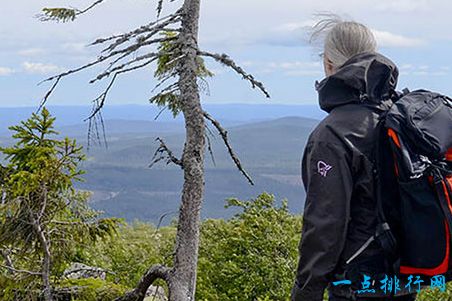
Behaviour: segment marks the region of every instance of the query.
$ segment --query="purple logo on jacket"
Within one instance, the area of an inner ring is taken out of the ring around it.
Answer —
[[[332,166],[322,161],[318,161],[317,166],[318,172],[321,176],[326,177],[330,169],[331,171]]]

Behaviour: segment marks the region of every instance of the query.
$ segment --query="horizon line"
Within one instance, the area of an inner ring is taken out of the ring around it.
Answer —
[[[267,103],[269,102],[261,103],[253,103],[233,102],[231,103],[204,103],[203,105],[215,106],[236,105],[253,106],[251,105],[272,106],[311,106],[318,105],[318,103]],[[108,104],[103,108],[107,108],[110,106],[116,107],[125,106],[152,106],[156,107],[158,105],[152,104],[126,103],[122,104],[115,103],[113,104]],[[91,107],[91,105],[87,104],[50,104],[45,107]],[[36,108],[40,105],[18,105],[12,106],[14,105],[8,106],[0,105],[0,109],[26,108]]]

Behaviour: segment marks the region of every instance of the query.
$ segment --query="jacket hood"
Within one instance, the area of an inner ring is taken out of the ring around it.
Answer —
[[[339,68],[336,73],[316,83],[316,89],[319,94],[319,102],[321,109],[329,113],[333,109],[338,106],[350,103],[358,103],[362,102],[379,104],[382,100],[390,98],[396,87],[399,73],[396,65],[389,59],[378,53],[362,53],[351,58]]]

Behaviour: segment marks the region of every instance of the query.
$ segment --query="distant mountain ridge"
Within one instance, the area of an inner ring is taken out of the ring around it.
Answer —
[[[211,139],[213,154],[213,160],[207,150],[205,159],[206,177],[205,200],[202,213],[203,218],[225,218],[234,213],[224,208],[225,198],[234,197],[242,199],[250,199],[265,191],[274,194],[278,200],[287,197],[291,212],[301,213],[304,200],[304,192],[301,180],[300,167],[302,153],[308,136],[319,121],[314,119],[299,117],[285,117],[272,120],[227,127],[231,144],[239,157],[244,167],[254,180],[255,185],[251,186],[235,167],[220,137],[213,131],[214,135]],[[177,157],[181,155],[185,133],[181,132],[151,132],[146,135],[142,133],[135,135],[130,133],[124,134],[110,132],[108,149],[100,147],[92,148],[88,154],[89,159],[84,166],[87,171],[86,182],[80,183],[79,188],[94,191],[93,207],[105,211],[107,215],[124,217],[128,220],[138,219],[157,222],[163,214],[177,212],[183,178],[183,172],[176,166],[160,163],[151,168],[147,168],[158,145],[155,140],[157,136],[162,137]],[[173,215],[169,214],[165,222],[168,222]]]
[[[296,116],[317,119],[322,119],[326,114],[318,108],[318,105],[282,105],[265,103],[267,104],[205,104],[204,107],[213,116],[228,126],[273,119],[289,116]],[[161,109],[154,105],[109,105],[107,104],[102,112],[104,120],[118,120],[153,121],[159,113]],[[47,107],[53,116],[57,117],[56,123],[57,127],[83,124],[83,122],[91,112],[91,106],[82,106],[48,105]],[[31,113],[36,111],[37,107],[0,107],[0,135],[4,136],[8,132],[7,128],[29,117]],[[174,118],[170,112],[166,111],[160,115],[157,121],[162,122],[183,123],[182,117]]]
[[[162,215],[169,214],[164,224],[177,214],[183,178],[182,171],[176,166],[159,163],[151,169],[148,166],[157,147],[156,137],[162,137],[177,157],[181,154],[185,136],[183,124],[177,121],[166,121],[111,119],[105,119],[108,147],[92,145],[88,152],[86,146],[87,125],[81,123],[69,125],[57,125],[55,129],[63,135],[75,138],[87,150],[87,160],[80,166],[87,172],[84,176],[85,181],[76,184],[79,189],[93,191],[91,203],[94,208],[104,211],[106,215],[123,217],[130,221],[137,219],[157,223]],[[229,121],[225,123],[231,143],[246,170],[253,178],[255,185],[251,186],[235,167],[221,139],[214,128],[210,126],[213,136],[209,135],[212,145],[213,159],[206,150],[206,182],[205,199],[202,214],[203,218],[227,218],[235,212],[224,209],[225,199],[231,197],[250,199],[265,191],[276,195],[277,201],[287,197],[291,212],[301,213],[304,199],[304,192],[301,181],[300,168],[301,156],[308,136],[319,120],[291,115],[280,118],[268,119],[248,123],[243,119],[251,113],[237,114],[243,121]],[[1,136],[0,142],[2,146],[11,143],[10,133]],[[63,124],[69,121],[64,119]]]

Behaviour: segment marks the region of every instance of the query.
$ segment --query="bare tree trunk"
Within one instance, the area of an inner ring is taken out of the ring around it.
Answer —
[[[44,288],[43,293],[44,291],[44,301],[51,301],[53,300],[50,280],[51,258],[50,248],[49,243],[40,225],[34,219],[34,227],[41,245],[44,255],[42,267],[42,277]]]
[[[43,100],[43,105],[62,78],[106,61],[110,61],[110,67],[90,83],[114,75],[106,90],[95,101],[95,106],[89,120],[95,117],[103,106],[108,92],[118,75],[144,67],[160,58],[162,54],[158,52],[136,57],[123,64],[117,63],[126,57],[131,56],[142,47],[170,41],[175,47],[163,54],[176,57],[166,64],[169,72],[155,88],[162,86],[168,79],[172,79],[175,75],[179,76],[178,82],[165,87],[150,102],[161,104],[172,110],[177,107],[177,112],[182,111],[185,120],[186,138],[182,158],[176,158],[160,137],[160,145],[155,154],[151,165],[162,160],[180,166],[185,173],[180,206],[173,264],[171,268],[159,265],[151,266],[143,276],[135,289],[116,299],[116,301],[143,301],[150,285],[157,279],[164,279],[169,286],[169,301],[193,301],[195,297],[200,229],[200,214],[204,193],[204,162],[206,141],[205,120],[211,122],[220,134],[234,163],[252,185],[253,181],[243,168],[228,139],[227,133],[218,121],[202,109],[197,80],[203,77],[199,64],[203,62],[201,56],[209,57],[232,69],[250,83],[252,87],[261,90],[265,96],[270,97],[263,84],[247,73],[226,54],[218,54],[201,51],[198,46],[198,32],[201,0],[184,0],[182,7],[173,14],[127,33],[96,40],[93,44],[110,44],[104,50],[105,54],[92,62],[49,78],[45,81],[55,81]],[[84,10],[66,9],[76,15],[84,13],[105,0],[99,0]],[[64,20],[68,14],[52,15],[57,9],[47,11],[47,18]],[[178,32],[177,36],[156,39],[153,37],[160,32]],[[160,15],[164,0],[158,0],[157,11]],[[161,98],[172,94],[176,100],[170,102]],[[173,25],[180,23],[180,28],[174,29]],[[135,39],[137,43],[127,44]],[[173,72],[174,64],[178,69]]]
[[[182,29],[180,40],[184,57],[181,61],[179,68],[179,85],[181,93],[181,100],[182,111],[184,115],[186,132],[186,139],[182,158],[184,174],[184,182],[177,229],[174,264],[169,283],[169,301],[189,301],[194,300],[196,285],[196,280],[200,227],[200,213],[204,192],[204,162],[205,140],[205,128],[203,112],[201,105],[197,82],[197,48],[198,30],[200,7],[200,0],[185,0],[183,7]]]

